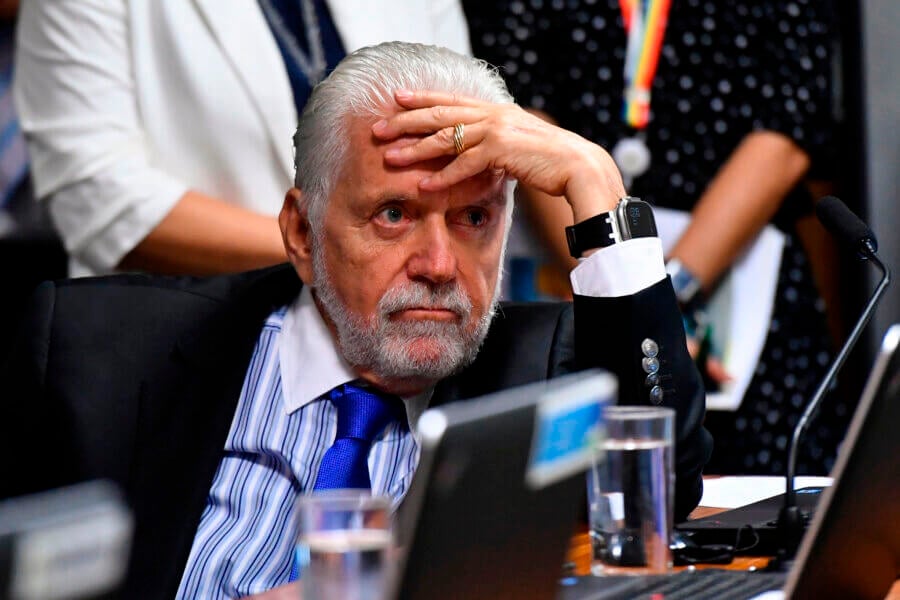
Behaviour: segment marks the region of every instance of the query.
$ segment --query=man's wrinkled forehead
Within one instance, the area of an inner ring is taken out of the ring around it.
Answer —
[[[499,193],[504,194],[502,187],[507,180],[506,173],[503,169],[488,169],[468,179],[486,185],[492,184],[501,189]],[[402,148],[414,145],[421,140],[425,136],[405,135],[393,140],[382,142],[376,139],[376,144],[381,147],[382,155],[384,151],[393,148]],[[451,155],[438,158],[423,163],[432,168],[439,169],[444,167],[450,163],[455,157]]]
[[[395,105],[381,108],[373,113],[363,115],[355,114],[347,114],[345,124],[348,141],[345,168],[354,168],[360,158],[366,161],[377,160],[380,166],[391,172],[399,172],[424,168],[435,171],[443,169],[455,158],[452,154],[403,167],[394,167],[386,164],[383,157],[386,150],[394,148],[400,149],[413,145],[432,134],[413,135],[409,134],[390,140],[379,139],[373,134],[371,128],[379,119],[388,118],[404,109]],[[503,169],[490,169],[469,178],[467,181],[480,186],[490,187],[491,191],[485,195],[496,196],[498,201],[512,200],[506,185],[509,181]],[[369,154],[371,149],[375,149],[375,155]],[[361,151],[367,147],[369,151]]]

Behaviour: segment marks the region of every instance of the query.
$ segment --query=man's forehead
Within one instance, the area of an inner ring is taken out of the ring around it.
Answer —
[[[370,167],[379,167],[388,172],[398,173],[420,171],[428,171],[435,172],[447,166],[456,157],[449,155],[402,167],[391,167],[384,162],[384,154],[388,149],[410,147],[427,136],[404,135],[392,140],[384,141],[375,137],[371,130],[372,125],[381,117],[350,116],[348,122],[350,135],[348,166],[355,163],[357,169],[365,162]],[[467,179],[456,185],[471,188],[470,192],[477,192],[478,197],[470,199],[487,202],[501,202],[505,200],[505,191],[506,173],[501,169],[489,169]],[[398,110],[385,110],[388,116]]]
[[[436,198],[445,198],[448,207],[467,205],[505,205],[507,199],[505,178],[486,171],[462,181],[443,192],[422,192],[415,186],[404,184],[393,185],[392,180],[372,181],[363,181],[361,186],[356,189],[355,198],[366,203],[377,203],[394,200],[401,201],[410,201],[423,200],[430,203]]]
[[[393,140],[384,141],[378,138],[372,133],[372,126],[382,118],[389,116],[398,111],[386,111],[383,116],[371,115],[364,116],[354,115],[346,115],[345,128],[348,145],[348,158],[364,158],[370,155],[373,150],[381,156],[388,148],[402,148],[414,144],[424,136],[405,135]]]

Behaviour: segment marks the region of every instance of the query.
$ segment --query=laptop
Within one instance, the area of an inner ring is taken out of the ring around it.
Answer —
[[[900,325],[895,323],[887,332],[832,472],[834,484],[823,491],[815,514],[799,548],[794,566],[786,576],[783,592],[765,594],[764,598],[830,598],[883,599],[900,574],[900,437],[897,433],[900,414]],[[563,587],[560,597],[564,600],[596,600],[649,597],[659,594],[666,585],[665,598],[750,598],[765,590],[781,590],[785,574],[703,570],[660,576],[621,578],[580,578]],[[684,589],[691,586],[697,591],[685,593]]]
[[[440,600],[446,598],[536,599],[555,598],[568,545],[585,505],[586,484],[585,473],[591,462],[591,447],[603,436],[602,405],[615,402],[617,386],[614,376],[600,371],[588,371],[428,410],[421,416],[417,428],[422,448],[419,466],[395,521],[402,554],[388,585],[389,598]]]

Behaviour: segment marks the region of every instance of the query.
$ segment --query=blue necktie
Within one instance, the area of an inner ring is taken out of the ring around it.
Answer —
[[[371,483],[368,468],[368,455],[374,439],[388,424],[397,419],[402,410],[402,405],[400,399],[351,384],[344,384],[330,391],[330,400],[337,410],[337,430],[334,443],[326,452],[320,465],[314,491],[347,488],[371,489]]]
[[[351,383],[338,386],[329,392],[330,400],[337,410],[337,428],[334,443],[325,453],[320,465],[313,491],[354,488],[372,489],[368,467],[368,455],[375,437],[389,424],[403,414],[403,405],[399,398],[379,393],[369,389],[360,387]],[[292,583],[298,579],[303,561],[300,554],[303,550],[298,546],[295,550],[289,579]]]

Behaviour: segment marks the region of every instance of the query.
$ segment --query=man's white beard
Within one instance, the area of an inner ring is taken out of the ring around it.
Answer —
[[[344,359],[353,366],[368,369],[380,377],[389,379],[406,378],[423,378],[437,381],[457,372],[474,360],[487,334],[492,317],[498,305],[498,295],[496,291],[489,311],[474,323],[471,301],[456,281],[438,285],[410,281],[404,285],[389,289],[380,299],[374,317],[364,318],[352,313],[339,298],[326,271],[321,253],[321,245],[317,244],[312,256],[315,281],[315,293],[323,310],[336,326],[339,349]],[[449,310],[459,315],[455,321],[422,320],[418,321],[391,320],[390,315],[404,309],[425,307]],[[430,347],[426,353],[415,348],[416,341],[426,341]]]

